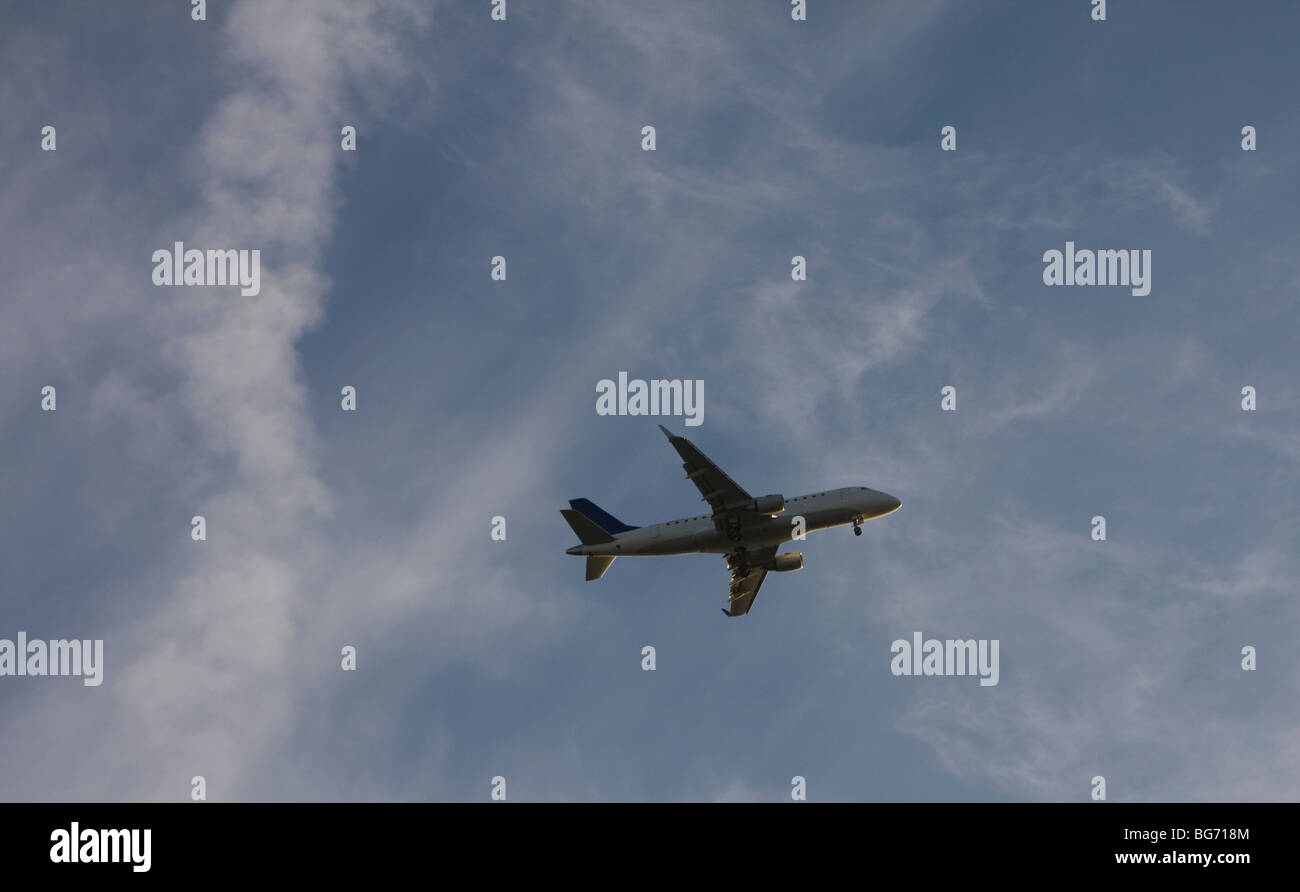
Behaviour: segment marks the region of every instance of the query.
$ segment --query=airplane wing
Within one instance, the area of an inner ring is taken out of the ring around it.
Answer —
[[[739,574],[736,570],[732,571],[729,597],[730,601],[730,610],[723,610],[725,614],[732,618],[742,616],[749,612],[768,572],[764,569],[749,568],[745,575]],[[752,550],[749,555],[749,559],[757,563],[771,561],[776,553],[777,547]]]
[[[683,466],[689,479],[695,484],[715,514],[737,507],[744,503],[752,501],[752,497],[687,439],[673,434],[663,425],[659,426],[683,460]]]

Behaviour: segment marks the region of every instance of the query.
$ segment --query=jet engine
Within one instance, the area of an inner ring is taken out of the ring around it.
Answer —
[[[785,503],[783,495],[777,494],[771,494],[754,499],[752,505],[753,511],[760,514],[775,515],[782,513],[785,509]]]
[[[804,567],[803,555],[799,552],[791,552],[793,553],[777,554],[768,569],[775,572],[788,572],[800,570]]]

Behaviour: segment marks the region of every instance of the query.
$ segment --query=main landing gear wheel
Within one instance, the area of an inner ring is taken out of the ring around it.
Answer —
[[[739,542],[742,538],[742,531],[740,522],[738,518],[733,516],[726,519],[725,532],[729,540],[735,542]]]
[[[729,556],[729,563],[733,570],[741,577],[749,575],[750,569],[747,560],[746,548],[739,548]]]

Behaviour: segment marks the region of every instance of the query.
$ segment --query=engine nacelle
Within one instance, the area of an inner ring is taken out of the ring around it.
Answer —
[[[754,499],[752,506],[754,511],[759,514],[774,515],[782,513],[785,509],[785,501],[783,496],[779,494],[771,494]]]
[[[804,566],[803,555],[799,552],[791,552],[793,553],[778,554],[771,563],[768,569],[775,572],[788,572],[801,570]]]

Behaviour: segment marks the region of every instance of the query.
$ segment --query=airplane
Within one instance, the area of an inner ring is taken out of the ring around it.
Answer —
[[[798,571],[804,567],[802,552],[777,553],[780,546],[795,537],[794,517],[803,517],[805,533],[850,524],[859,537],[862,523],[898,511],[902,502],[892,495],[865,487],[846,487],[787,499],[776,493],[755,498],[737,484],[690,441],[658,425],[683,460],[683,468],[711,508],[710,513],[642,527],[626,525],[585,498],[575,499],[561,513],[582,544],[568,548],[565,554],[586,556],[586,580],[600,579],[618,556],[657,556],[702,553],[724,554],[731,576],[728,617],[740,617],[749,612],[768,572]]]

